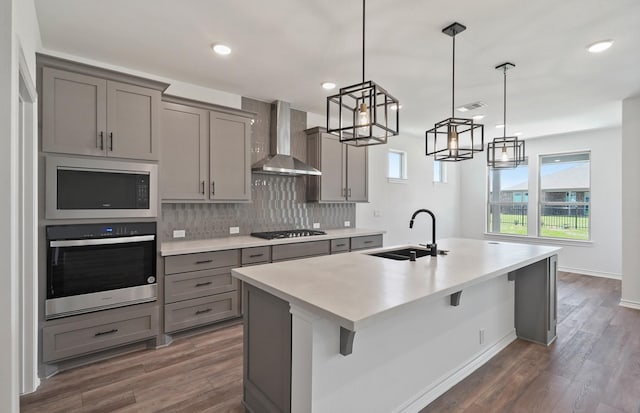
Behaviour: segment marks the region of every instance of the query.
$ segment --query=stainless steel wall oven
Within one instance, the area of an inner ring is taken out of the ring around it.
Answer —
[[[156,223],[152,222],[138,223],[86,224],[46,226],[47,255],[47,286],[45,310],[45,318],[49,319],[157,300],[156,267]]]

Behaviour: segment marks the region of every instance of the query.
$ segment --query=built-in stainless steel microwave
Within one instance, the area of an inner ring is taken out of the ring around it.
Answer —
[[[153,164],[85,158],[76,158],[50,155],[45,158],[46,178],[46,219],[149,217],[157,217],[157,165]]]

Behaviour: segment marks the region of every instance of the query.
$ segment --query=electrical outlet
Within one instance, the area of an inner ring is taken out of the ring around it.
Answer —
[[[232,234],[238,234],[240,231],[239,227],[230,227],[229,229],[229,233]]]
[[[350,221],[344,221],[344,227],[350,227]]]
[[[479,332],[479,344],[484,344],[485,338],[485,329],[480,329]]]
[[[313,223],[313,229],[319,229],[320,227],[320,223]]]
[[[377,210],[374,210],[373,212],[373,216],[376,217],[381,217],[381,211]]]
[[[186,235],[186,231],[184,230],[173,230],[173,238],[184,238]]]

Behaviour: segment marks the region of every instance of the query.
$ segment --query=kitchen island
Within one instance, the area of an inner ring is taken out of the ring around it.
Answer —
[[[400,261],[369,255],[389,248],[234,269],[232,274],[245,283],[243,302],[245,320],[244,403],[250,412],[416,412],[461,380],[518,337],[549,345],[555,337],[555,278],[558,248],[554,247],[463,239],[446,239],[439,242],[439,249],[449,251],[447,255],[425,256],[413,261]]]

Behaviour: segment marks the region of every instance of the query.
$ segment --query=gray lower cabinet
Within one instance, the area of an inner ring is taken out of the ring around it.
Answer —
[[[324,128],[317,127],[306,130],[307,136],[307,160],[310,165],[322,171],[322,176],[309,176],[307,182],[307,200],[319,202],[368,202],[368,147],[357,147],[340,143],[338,137],[327,133]]]
[[[240,250],[236,249],[170,256],[165,257],[164,329],[167,334],[212,323],[240,316],[239,282],[231,274],[232,268],[240,266]]]
[[[383,243],[383,235],[373,235],[367,236],[355,237],[351,238],[351,251],[374,248],[382,247]]]
[[[515,321],[516,333],[519,338],[545,345],[551,344],[556,339],[557,311],[557,256],[553,256],[517,270],[509,275],[510,279],[515,279]]]
[[[247,202],[251,200],[250,140],[251,134],[251,119],[254,114],[174,97],[165,96],[162,111],[162,123],[161,192],[162,200],[166,202],[194,201],[209,202]]]
[[[330,241],[330,250],[331,254],[334,254],[344,252],[349,252],[350,248],[350,239],[348,238],[341,238],[339,239],[334,239]]]
[[[160,104],[161,90],[106,79],[95,76],[44,66],[42,70],[41,94],[42,98],[42,147],[44,152],[52,152],[148,160],[157,160],[159,156],[160,116]],[[90,70],[83,67],[78,70]]]
[[[133,310],[123,314],[97,316],[93,318],[51,326],[43,328],[43,362],[53,362],[83,355],[122,345],[152,338],[158,334],[158,307],[152,307],[143,309]]]
[[[327,255],[330,253],[330,240],[324,240],[322,241],[315,241],[278,245],[274,245],[272,248],[272,260],[273,262],[304,258],[316,256]]]
[[[243,294],[244,324],[244,353],[243,362],[244,378],[243,382],[244,390],[243,402],[250,412],[279,413],[287,413],[291,411],[291,315],[289,311],[289,303],[250,285],[246,285]]]

